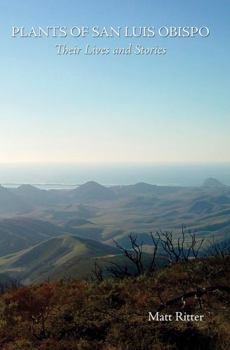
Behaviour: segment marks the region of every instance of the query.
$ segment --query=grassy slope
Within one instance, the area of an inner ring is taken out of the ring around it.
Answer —
[[[92,259],[95,257],[101,257],[116,254],[117,250],[114,248],[92,240],[84,239],[69,235],[61,236],[60,237],[52,238],[33,247],[15,254],[8,255],[0,259],[0,270],[20,279],[27,283],[30,282],[44,280],[48,278],[52,278],[56,276],[57,278],[74,276],[78,275],[83,276],[92,271]]]

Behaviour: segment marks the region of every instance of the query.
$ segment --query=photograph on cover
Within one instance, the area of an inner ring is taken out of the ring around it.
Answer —
[[[228,350],[230,346],[230,89],[229,1],[110,0],[92,1],[66,0],[0,0],[0,323],[0,350]]]

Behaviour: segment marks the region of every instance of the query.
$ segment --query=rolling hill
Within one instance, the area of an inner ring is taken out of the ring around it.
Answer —
[[[7,219],[0,220],[0,256],[13,253],[30,247],[49,238],[64,234],[64,228],[45,221],[30,218],[22,217]]]
[[[60,278],[82,276],[86,277],[87,273],[90,275],[93,267],[91,263],[91,259],[97,257],[106,257],[115,255],[119,253],[117,249],[93,240],[79,238],[75,236],[67,235],[55,237],[20,252],[3,257],[0,260],[0,271],[9,275],[25,283],[36,281],[36,282],[55,277]]]
[[[194,232],[200,237],[205,237],[207,243],[214,238],[219,242],[228,240],[230,232],[230,223],[229,219],[230,207],[230,187],[221,184],[215,179],[207,179],[201,187],[183,187],[157,186],[139,182],[133,185],[115,186],[106,187],[92,181],[86,183],[72,190],[42,190],[29,185],[23,185],[15,189],[7,189],[0,186],[0,214],[2,218],[0,222],[0,256],[24,252],[42,243],[66,234],[72,235],[84,239],[95,240],[100,244],[104,243],[113,246],[113,238],[125,245],[127,241],[127,237],[131,232],[139,235],[148,253],[149,245],[149,232],[154,232],[160,230],[169,230],[178,233],[181,229],[181,225]],[[59,269],[56,265],[52,272],[57,275],[65,276],[67,271],[72,271],[76,275],[87,266],[91,258],[82,254],[80,261],[77,254],[78,263],[76,268],[75,258],[67,260],[67,265],[61,264]],[[45,277],[47,273],[43,265],[44,271],[40,274]],[[45,251],[48,243],[41,246]],[[49,248],[52,253],[53,248],[50,244]],[[93,248],[90,254],[94,257]],[[58,242],[53,240],[54,245]]]

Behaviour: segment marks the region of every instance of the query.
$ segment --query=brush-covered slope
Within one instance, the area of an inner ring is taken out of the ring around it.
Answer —
[[[104,257],[113,255],[118,253],[117,249],[114,248],[93,240],[79,238],[75,236],[67,235],[52,238],[21,252],[3,257],[0,260],[0,271],[7,273],[25,283],[36,281],[36,282],[55,277],[58,278],[82,276],[86,277],[86,275],[92,271],[91,259],[97,257]]]
[[[47,282],[41,284],[10,290],[0,296],[1,314],[0,339],[0,350],[91,350],[216,350],[229,350],[230,338],[230,299],[229,270],[230,264],[229,257],[213,257],[204,259],[195,260],[184,263],[177,263],[155,272],[153,275],[143,275],[133,278],[105,280],[99,283],[77,281]],[[150,311],[153,317],[159,311],[159,321],[151,320]],[[176,312],[180,313],[180,319],[176,317]]]

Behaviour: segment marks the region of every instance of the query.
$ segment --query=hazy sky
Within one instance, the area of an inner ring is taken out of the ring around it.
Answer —
[[[0,0],[0,162],[130,162],[201,162],[230,161],[230,133],[229,62],[230,24],[229,20],[230,4],[229,0],[209,1],[130,0],[76,1],[42,0],[38,1],[28,0]],[[82,38],[62,39],[58,38],[40,39],[11,38],[11,29],[12,25],[30,27],[35,26],[95,26],[194,26],[208,25],[212,34],[207,38],[179,39],[152,38],[126,39],[100,39]],[[148,47],[165,46],[169,52],[164,56],[124,56],[118,57],[111,55],[101,57],[83,56],[57,56],[55,45],[60,43],[69,46],[83,47],[87,44],[103,47],[126,47],[130,42]]]

